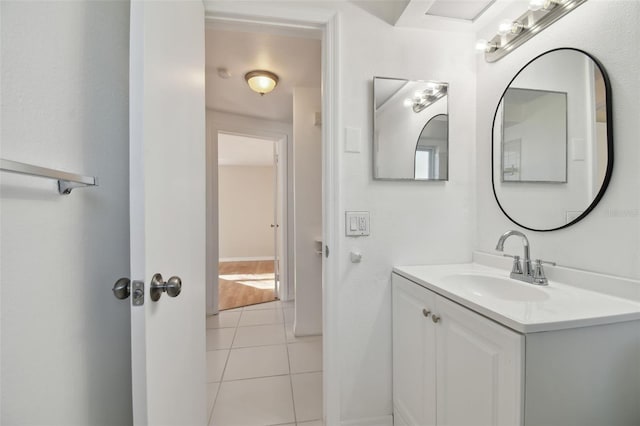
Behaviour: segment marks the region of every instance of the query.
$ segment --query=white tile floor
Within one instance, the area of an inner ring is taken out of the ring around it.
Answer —
[[[210,426],[322,426],[322,336],[297,338],[292,334],[293,302],[276,301],[222,312],[218,316],[207,317],[207,367],[209,422]]]

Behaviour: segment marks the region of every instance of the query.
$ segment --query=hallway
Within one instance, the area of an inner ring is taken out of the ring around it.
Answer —
[[[322,336],[296,338],[293,334],[293,302],[276,301],[225,311],[207,318],[207,369],[209,424],[215,426],[321,426],[322,408]]]

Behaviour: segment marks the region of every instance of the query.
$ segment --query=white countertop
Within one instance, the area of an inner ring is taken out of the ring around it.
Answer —
[[[510,279],[508,271],[473,263],[460,264],[408,266],[398,266],[393,268],[393,272],[510,328],[521,333],[531,333],[606,324],[640,319],[640,306],[639,302],[592,291],[550,280],[548,286],[538,286]],[[499,297],[493,297],[485,292],[475,292],[451,282],[448,277],[462,274],[479,275],[501,279],[509,279],[517,290],[521,286],[536,288],[535,294],[540,296],[527,301],[511,300]]]

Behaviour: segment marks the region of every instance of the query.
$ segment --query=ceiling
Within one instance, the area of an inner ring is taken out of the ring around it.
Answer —
[[[218,164],[224,166],[232,165],[253,166],[272,166],[274,161],[273,156],[274,142],[269,140],[230,134],[218,133]]]
[[[293,87],[321,87],[321,42],[318,34],[307,31],[278,31],[277,29],[238,24],[210,23],[206,29],[206,104],[208,109],[290,123],[293,121]],[[245,73],[256,69],[263,69],[273,72],[279,76],[280,80],[274,91],[263,96],[250,90],[244,79]],[[217,69],[221,67],[226,68],[230,74],[229,79],[220,78]]]
[[[516,3],[524,3],[526,8],[526,1],[500,0],[350,0],[351,3],[393,26],[417,28],[446,31],[467,32],[476,33],[499,16],[505,9]]]

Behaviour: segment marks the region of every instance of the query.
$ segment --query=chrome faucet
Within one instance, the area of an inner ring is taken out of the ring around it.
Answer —
[[[519,236],[522,240],[524,248],[524,255],[522,267],[521,265],[519,256],[506,254],[503,255],[514,259],[512,270],[510,274],[510,278],[538,285],[548,285],[548,281],[545,275],[542,264],[545,263],[556,266],[554,262],[543,261],[539,259],[536,260],[535,268],[532,268],[532,265],[530,255],[530,247],[528,239],[522,232],[515,230],[511,230],[504,233],[499,239],[495,249],[500,252],[504,252],[504,243],[506,239],[512,236]]]

